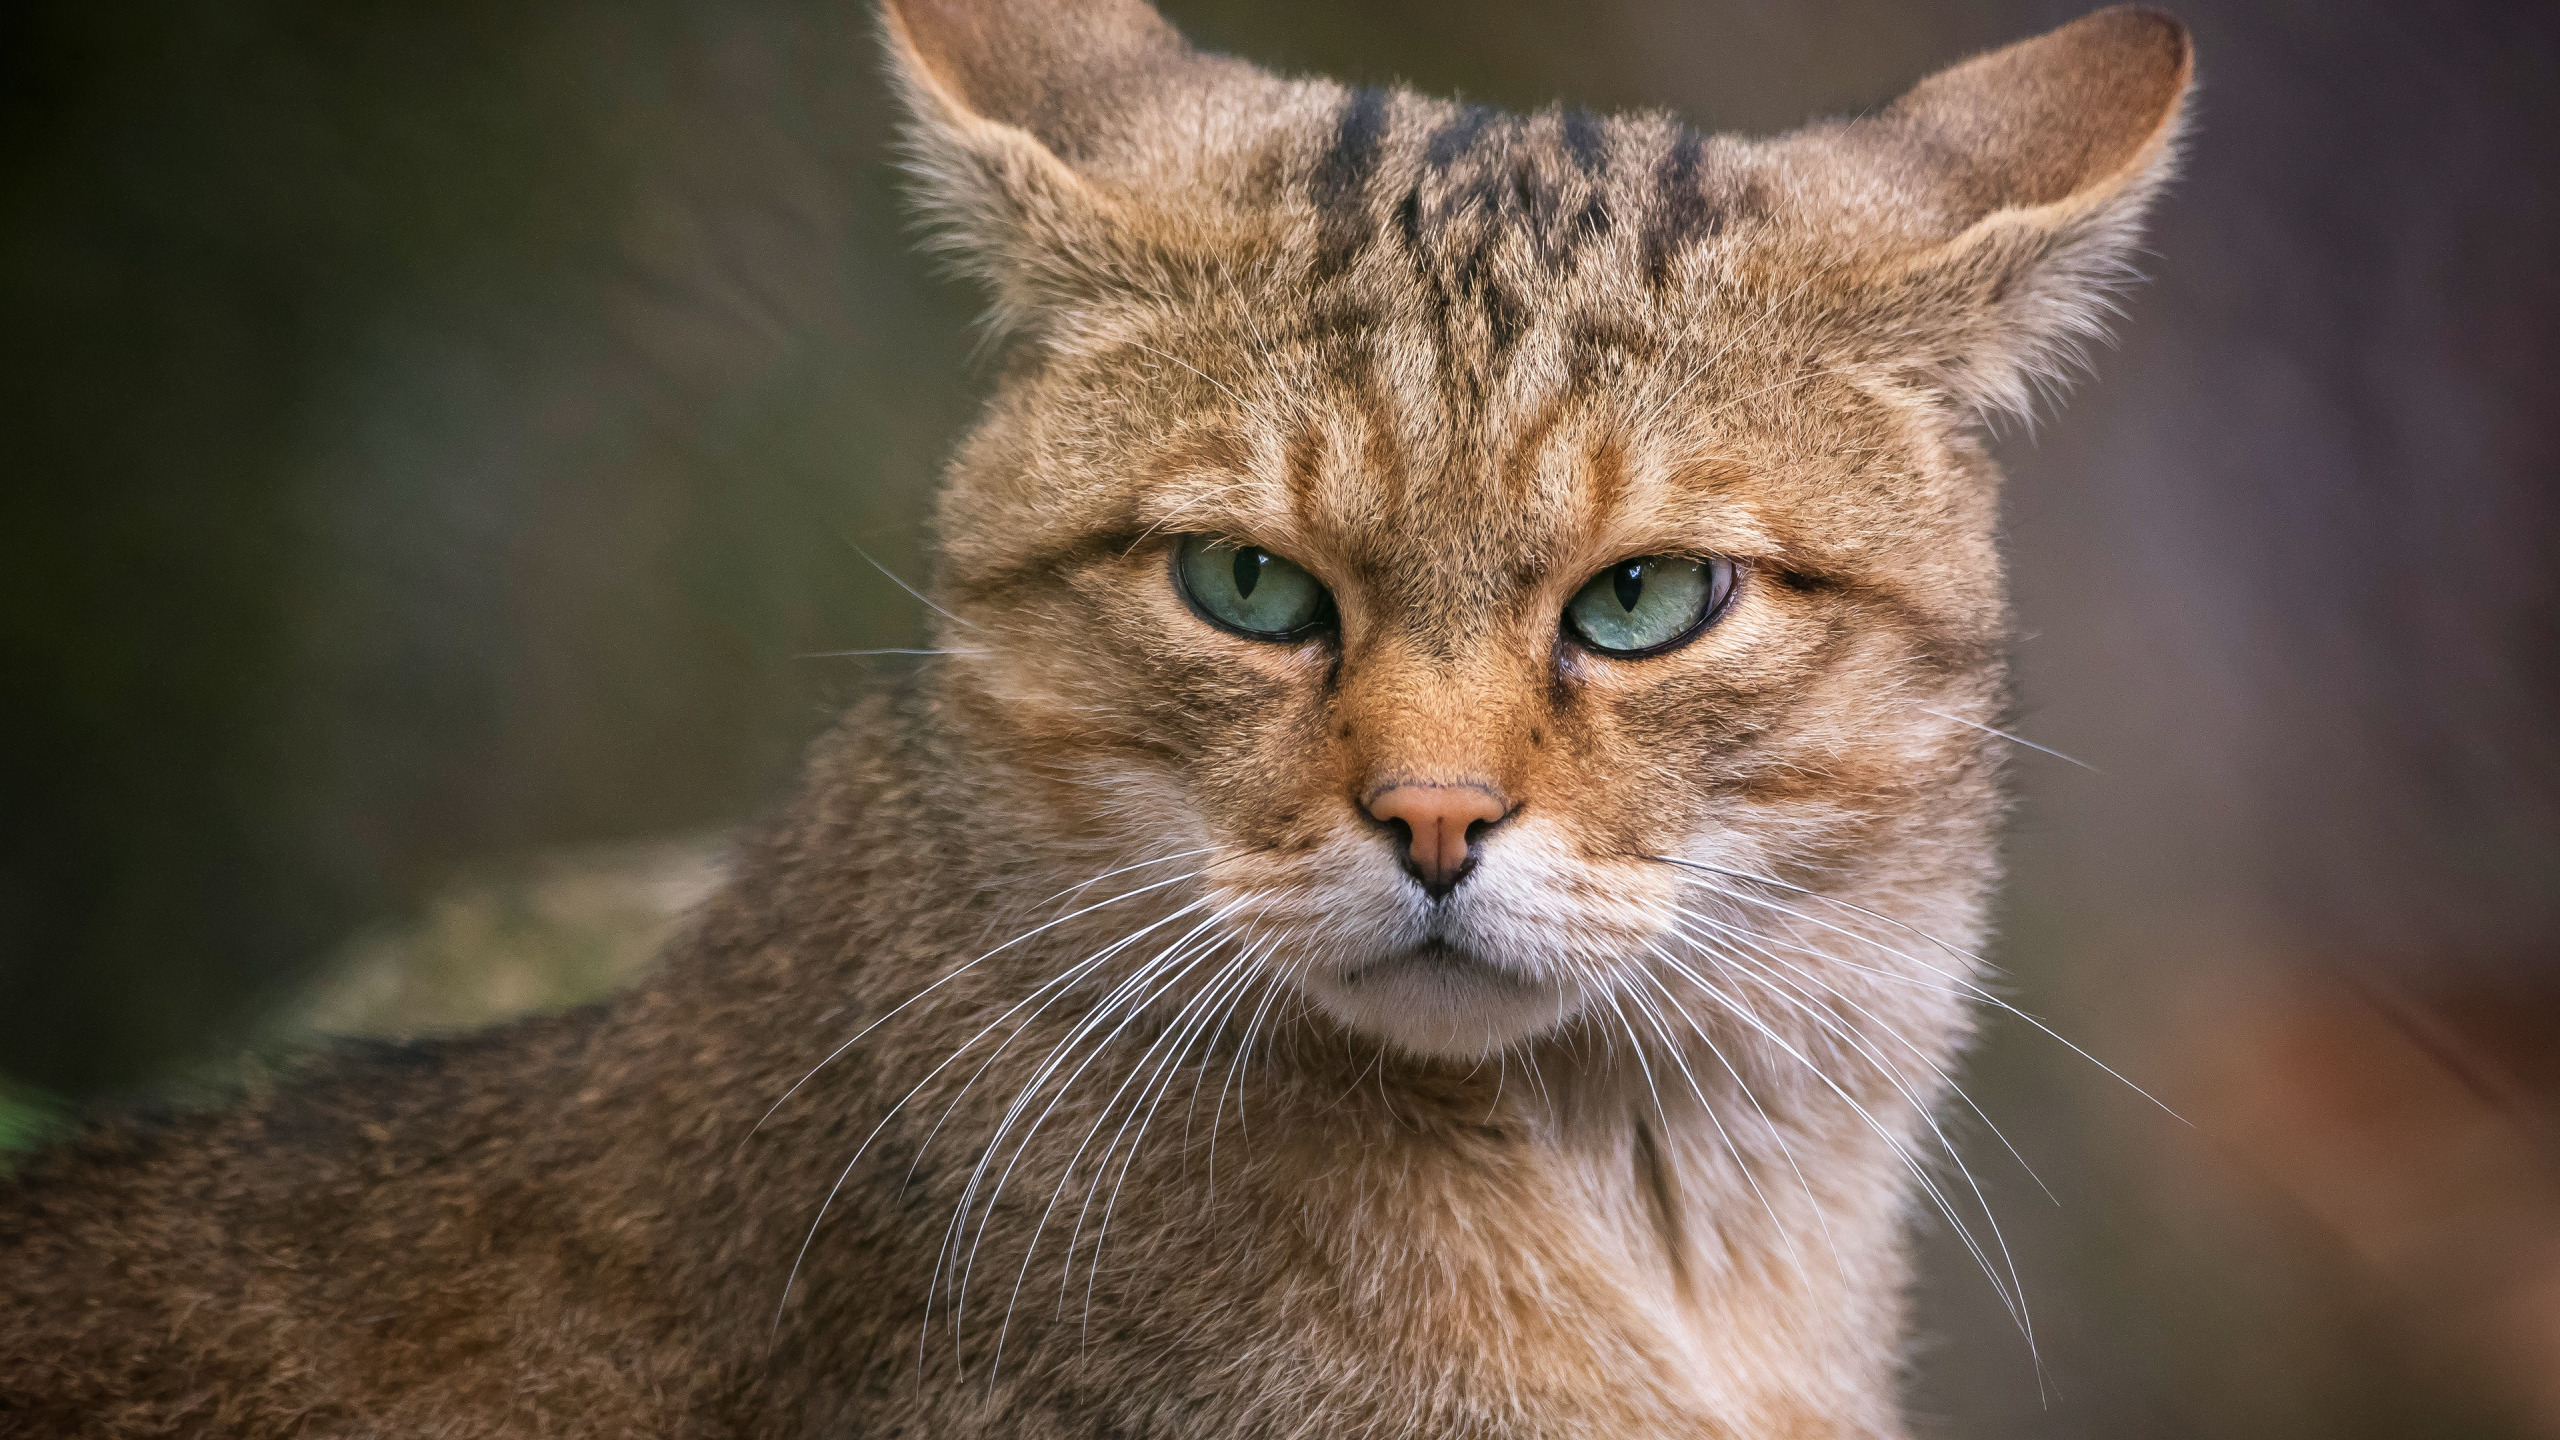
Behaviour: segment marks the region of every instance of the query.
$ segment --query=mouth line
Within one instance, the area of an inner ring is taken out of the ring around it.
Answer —
[[[1396,959],[1442,968],[1480,967],[1484,962],[1470,952],[1444,939],[1434,937],[1425,940]]]
[[[1464,976],[1476,981],[1492,981],[1518,987],[1523,984],[1522,978],[1453,943],[1434,937],[1392,955],[1375,960],[1344,973],[1342,982],[1355,987],[1376,976],[1400,970],[1417,970]]]

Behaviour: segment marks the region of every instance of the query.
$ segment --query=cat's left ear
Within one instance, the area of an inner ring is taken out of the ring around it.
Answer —
[[[911,116],[908,136],[925,208],[946,247],[991,288],[999,327],[1022,328],[1102,295],[1164,288],[1185,265],[1238,243],[1219,229],[1217,158],[1255,130],[1255,113],[1284,83],[1242,62],[1197,51],[1143,0],[883,0],[881,12],[893,75]],[[1189,196],[1185,207],[1162,204],[1165,193]]]
[[[1874,118],[1801,136],[1846,183],[1809,207],[1845,229],[1858,262],[1845,289],[1861,332],[1891,352],[1874,357],[1979,416],[2028,413],[2041,383],[2060,377],[2087,341],[2101,336],[2110,293],[2128,280],[2143,213],[2172,174],[2193,64],[2191,41],[2180,22],[2159,11],[2127,6],[2098,12],[2050,33],[1978,57],[1930,77]]]

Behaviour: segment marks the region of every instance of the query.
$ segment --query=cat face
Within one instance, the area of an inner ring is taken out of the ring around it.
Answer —
[[[1965,934],[1984,873],[2003,613],[1992,476],[1970,430],[2071,336],[2159,166],[2185,61],[2137,18],[2100,48],[2153,71],[2058,177],[1984,96],[2014,80],[2013,49],[1933,80],[1881,120],[1756,145],[1700,138],[1664,118],[1514,117],[1402,95],[1282,81],[1183,50],[1150,14],[1104,8],[1092,92],[1033,86],[901,6],[924,168],[1019,338],[1001,395],[955,467],[940,515],[951,679],[986,747],[1025,758],[1033,825],[1123,864],[1179,855],[1199,916],[1342,1023],[1421,1054],[1478,1058],[1601,1010],[1650,1016],[1711,976],[1736,924],[1715,878],[1804,876],[1845,897],[1927,892]],[[1969,169],[1924,143],[1963,130],[1992,157]]]

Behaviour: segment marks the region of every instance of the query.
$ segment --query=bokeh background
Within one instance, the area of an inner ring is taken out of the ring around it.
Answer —
[[[0,12],[0,1106],[0,1141],[312,1028],[415,1031],[573,1001],[620,982],[709,883],[717,834],[773,799],[813,730],[895,659],[824,655],[913,642],[920,607],[883,574],[924,571],[926,490],[985,380],[971,358],[974,299],[914,253],[885,144],[891,122],[864,9],[845,0],[464,0],[406,8],[325,0],[20,0]],[[1968,1081],[2053,1194],[1975,1137],[2038,1321],[2035,1358],[1956,1247],[1931,1238],[1912,1394],[1929,1434],[1986,1437],[2560,1436],[2560,22],[2560,6],[2432,0],[2188,0],[2204,77],[2188,176],[2166,203],[2118,345],[2060,416],[2008,437],[2022,734],[2096,768],[2021,753],[2002,961],[2008,995],[2177,1110],[2176,1119],[2028,1025],[1995,1022]],[[1761,131],[1876,106],[1934,67],[2077,13],[2028,0],[1168,0],[1195,37],[1284,67],[1414,83],[1498,103],[1674,108],[1706,127]]]

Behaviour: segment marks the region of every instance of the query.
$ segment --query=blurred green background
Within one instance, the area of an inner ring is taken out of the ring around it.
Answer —
[[[0,1148],[54,1114],[313,1028],[406,1032],[570,1002],[623,980],[712,875],[717,832],[773,800],[826,715],[896,660],[811,657],[912,641],[919,607],[868,561],[919,576],[927,487],[974,403],[973,298],[914,253],[886,144],[892,123],[864,10],[792,0],[472,0],[426,8],[284,0],[19,1],[0,20],[0,918]],[[1913,1400],[1929,1433],[1955,1436],[2482,1436],[2560,1434],[2560,277],[2560,23],[2549,5],[2212,0],[2187,6],[2204,74],[2189,177],[2165,206],[2120,345],[2058,419],[2008,437],[2023,733],[2097,767],[2095,774],[2022,754],[2003,945],[2009,994],[2179,1109],[2181,1124],[2023,1024],[1996,1024],[1967,1081],[2060,1202],[1975,1138],[2037,1314],[2041,1370],[1957,1247],[1931,1238]],[[1762,131],[1877,105],[1935,66],[2078,13],[2025,0],[1174,1],[1165,8],[1201,41],[1272,63],[1522,105],[1670,106],[1705,127]]]

